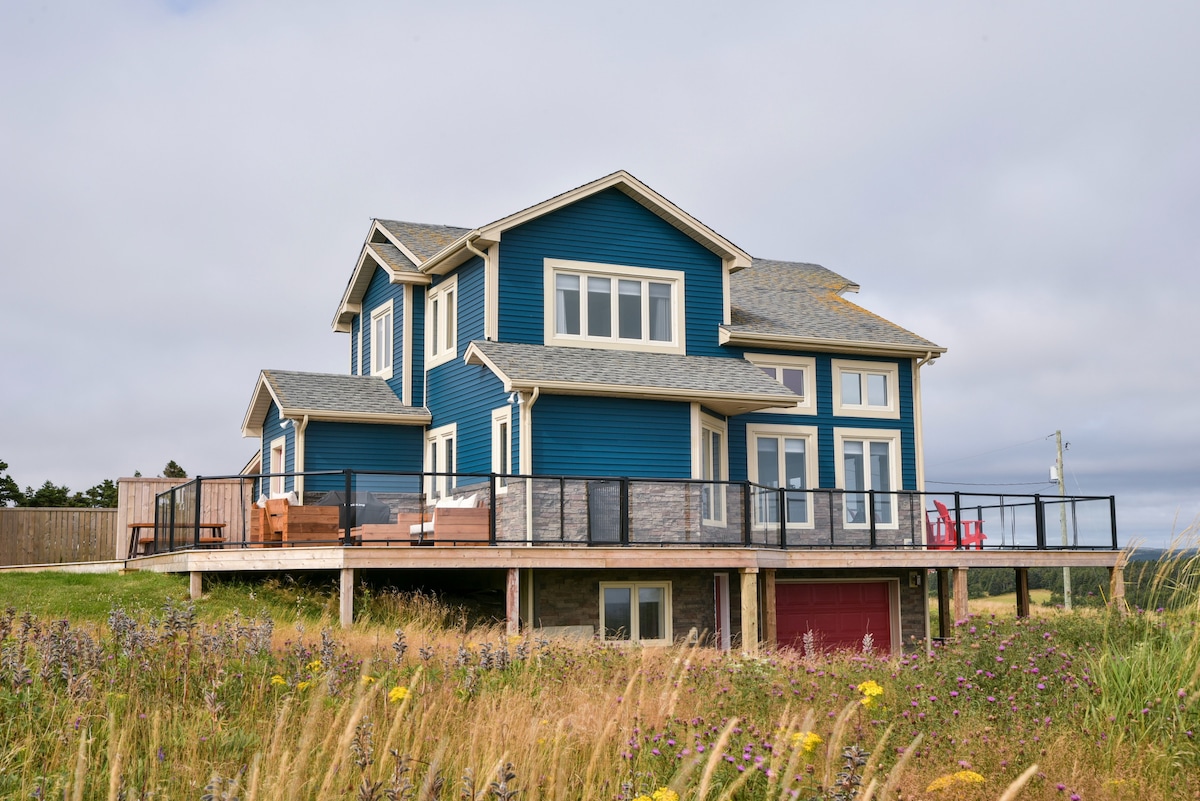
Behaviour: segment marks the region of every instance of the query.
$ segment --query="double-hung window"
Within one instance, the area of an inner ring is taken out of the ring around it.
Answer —
[[[604,640],[648,643],[653,644],[668,644],[672,641],[671,624],[671,583],[665,582],[609,583],[600,582],[600,624]]]
[[[815,378],[816,370],[815,359],[808,357],[746,353],[745,358],[799,397],[798,402],[793,406],[764,410],[779,413],[815,413]]]
[[[746,428],[748,443],[750,480],[752,485],[754,523],[761,526],[778,525],[781,518],[788,528],[807,528],[813,526],[812,488],[817,482],[817,431],[815,427],[747,424]]]
[[[427,289],[426,320],[427,367],[432,367],[455,358],[457,346],[457,276],[451,276],[435,286]]]
[[[371,315],[370,354],[370,374],[374,376],[380,376],[384,378],[391,378],[393,369],[393,350],[394,346],[393,331],[393,301],[388,302],[376,308]]]
[[[898,398],[899,369],[896,363],[832,360],[834,415],[871,418],[900,419]]]
[[[429,498],[434,499],[446,496],[452,493],[455,483],[456,423],[429,430],[426,436],[426,452],[425,469],[427,474],[426,485],[426,492]]]
[[[895,493],[899,486],[898,464],[900,441],[899,432],[850,429],[835,429],[836,466],[839,487],[843,488],[844,519],[846,527],[867,527],[872,523],[869,513],[873,511],[874,524],[878,527],[896,528],[897,524]],[[868,500],[870,491],[874,492],[874,507],[870,510]]]
[[[682,271],[676,271],[547,259],[545,263],[546,304],[545,321],[545,342],[553,345],[638,350],[669,353],[684,353],[684,277]]]

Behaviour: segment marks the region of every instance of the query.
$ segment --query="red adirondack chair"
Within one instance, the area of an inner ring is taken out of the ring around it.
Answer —
[[[982,520],[961,520],[962,528],[957,538],[955,537],[956,529],[955,522],[945,504],[935,499],[934,504],[938,513],[938,520],[930,520],[927,512],[927,547],[936,550],[951,550],[960,545],[964,548],[981,550],[986,536],[982,530]]]

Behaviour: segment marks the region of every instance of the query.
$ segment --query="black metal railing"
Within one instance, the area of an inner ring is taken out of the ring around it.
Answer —
[[[747,481],[712,482],[691,479],[441,473],[398,473],[344,470],[247,476],[199,477],[156,496],[154,552],[199,548],[258,548],[312,546],[505,546],[528,545],[757,547],[783,549],[1117,550],[1115,497],[1109,496],[1060,496],[768,487]],[[268,500],[264,491],[273,484],[285,488],[288,497]]]

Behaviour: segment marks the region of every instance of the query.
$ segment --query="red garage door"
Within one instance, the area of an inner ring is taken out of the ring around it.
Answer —
[[[801,639],[808,630],[813,631],[816,645],[824,650],[845,649],[861,650],[864,634],[871,633],[876,651],[891,652],[891,594],[888,581],[874,582],[837,582],[777,583],[776,588],[777,636],[779,645],[801,649]]]

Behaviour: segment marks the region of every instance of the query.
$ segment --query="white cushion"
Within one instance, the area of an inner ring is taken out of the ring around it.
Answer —
[[[427,522],[420,524],[414,524],[410,526],[410,536],[415,537],[434,532],[434,526],[433,522]]]

